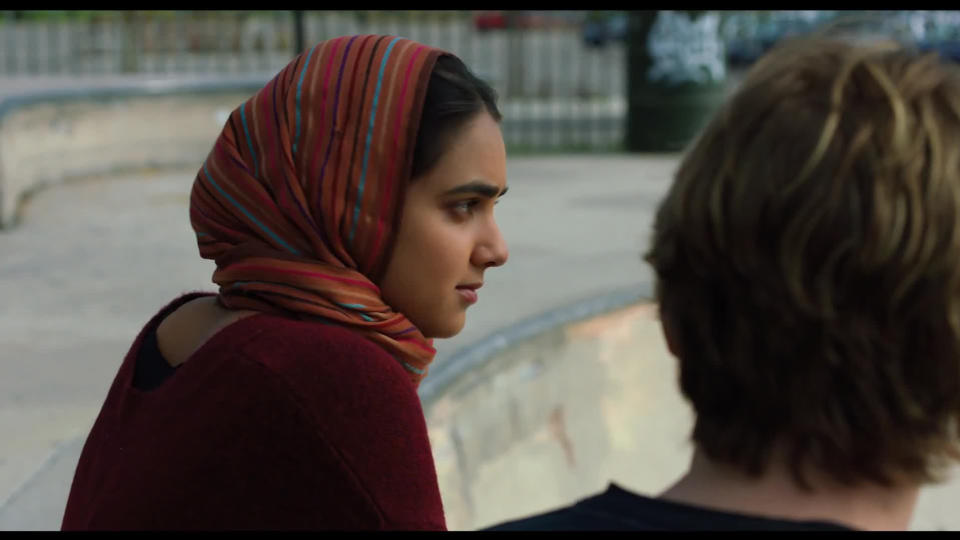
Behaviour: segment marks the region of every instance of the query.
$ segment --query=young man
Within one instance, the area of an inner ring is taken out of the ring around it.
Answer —
[[[908,529],[920,486],[936,480],[958,456],[957,435],[960,392],[960,67],[889,44],[859,45],[831,38],[787,43],[760,60],[687,153],[657,216],[648,260],[656,271],[661,319],[668,346],[680,363],[680,387],[695,409],[694,456],[687,474],[657,498],[644,497],[615,487],[564,509],[497,526],[494,530],[573,529]]]

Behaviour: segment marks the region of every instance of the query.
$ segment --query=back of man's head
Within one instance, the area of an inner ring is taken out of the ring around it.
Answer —
[[[681,388],[697,412],[693,440],[708,457],[754,475],[761,474],[775,454],[783,459],[802,488],[812,470],[846,484],[869,482],[883,485],[931,482],[957,453],[956,437],[960,407],[960,75],[956,66],[891,45],[857,45],[836,39],[817,39],[783,45],[759,61],[688,152],[657,215],[648,260],[656,271],[661,314],[668,338],[680,361]]]

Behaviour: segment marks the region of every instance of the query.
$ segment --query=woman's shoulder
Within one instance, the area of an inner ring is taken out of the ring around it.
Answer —
[[[408,523],[412,516],[426,516],[435,521],[434,510],[442,508],[439,496],[436,473],[425,418],[415,386],[402,366],[379,346],[355,332],[333,325],[292,320],[268,315],[259,315],[242,320],[256,336],[248,340],[241,351],[246,360],[258,365],[252,369],[267,370],[261,376],[272,378],[271,387],[297,402],[300,410],[312,417],[321,438],[329,443],[367,491],[378,501],[378,506],[390,522]]]
[[[300,381],[328,381],[340,385],[375,385],[379,387],[399,385],[412,390],[413,386],[407,374],[398,361],[377,344],[353,330],[325,322],[304,321],[266,314],[262,314],[237,322],[233,331],[237,339],[243,342],[239,352],[247,358],[261,364],[279,375],[296,377]]]
[[[232,367],[231,371],[247,372],[254,377],[270,377],[316,415],[323,418],[332,407],[340,412],[342,421],[323,420],[327,425],[342,424],[352,421],[423,424],[423,412],[414,384],[399,362],[378,345],[357,332],[336,325],[310,321],[303,321],[267,314],[259,314],[236,322],[223,330],[206,345],[204,362],[220,356],[218,364],[230,365],[240,360],[247,368]]]

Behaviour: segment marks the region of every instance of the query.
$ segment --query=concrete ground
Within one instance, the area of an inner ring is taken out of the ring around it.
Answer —
[[[76,458],[123,356],[139,329],[161,306],[183,291],[212,288],[213,263],[199,258],[187,217],[188,194],[195,170],[79,180],[40,192],[27,201],[19,227],[0,234],[0,347],[4,352],[0,382],[0,432],[5,434],[0,447],[0,530],[58,529]],[[675,156],[640,157],[569,157],[513,159],[508,168],[510,191],[498,207],[498,219],[512,252],[507,266],[488,272],[479,303],[470,309],[466,329],[455,338],[437,342],[439,365],[455,351],[519,320],[611,289],[649,281],[649,272],[640,259],[654,205],[667,186]]]
[[[28,201],[19,227],[0,233],[0,348],[3,352],[0,392],[0,530],[57,530],[79,451],[115,373],[133,337],[158,308],[183,291],[211,289],[212,263],[199,258],[187,217],[187,198],[195,169],[75,181],[38,193]],[[510,192],[498,207],[498,220],[511,248],[509,264],[489,272],[478,304],[469,311],[466,329],[455,338],[438,342],[437,366],[459,349],[496,330],[552,308],[630,285],[649,287],[650,271],[641,261],[654,208],[667,186],[677,158],[671,155],[516,158],[509,163]],[[960,529],[953,502],[960,497],[960,481],[924,491],[913,527],[924,529]]]

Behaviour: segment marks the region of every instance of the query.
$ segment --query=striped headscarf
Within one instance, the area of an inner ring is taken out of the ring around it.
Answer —
[[[404,194],[410,178],[414,145],[430,74],[443,51],[395,36],[362,35],[342,37],[322,42],[298,56],[262,89],[233,112],[194,181],[189,212],[202,257],[216,261],[213,281],[219,285],[219,297],[225,306],[329,321],[356,330],[385,349],[405,367],[416,386],[422,380],[435,353],[434,345],[404,316],[385,305],[376,282],[385,271],[399,223]]]

